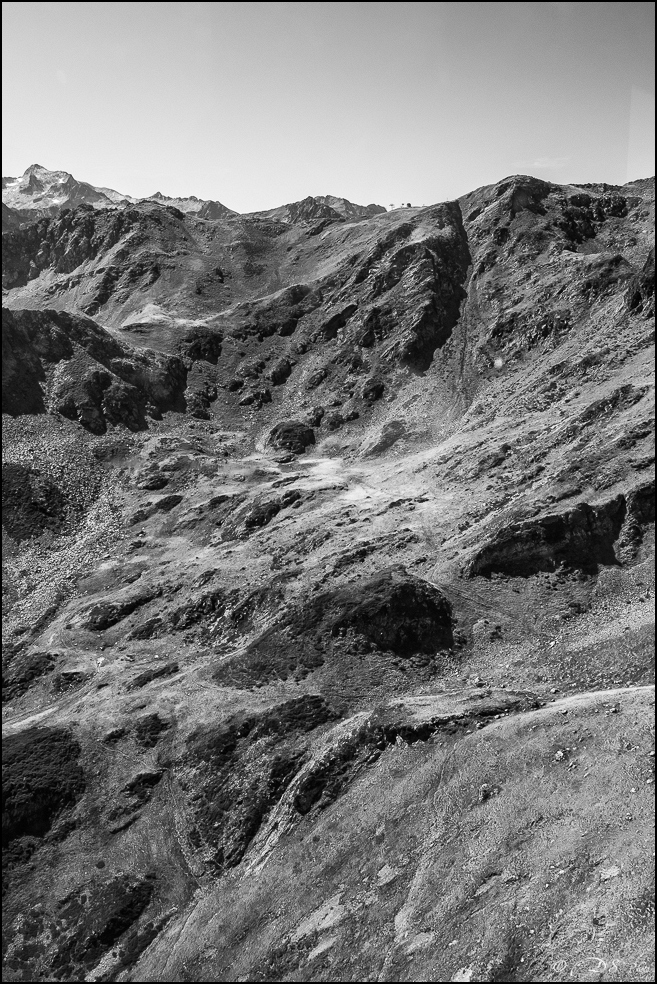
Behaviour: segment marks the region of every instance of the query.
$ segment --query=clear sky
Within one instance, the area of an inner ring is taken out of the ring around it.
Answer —
[[[513,173],[527,173],[558,182],[621,182],[654,174],[654,6],[651,2],[309,3],[3,2],[3,175],[19,175],[30,163],[70,171],[77,178],[141,197],[156,192],[216,199],[241,212],[272,207],[311,195],[336,194],[360,202],[427,204],[448,199]]]

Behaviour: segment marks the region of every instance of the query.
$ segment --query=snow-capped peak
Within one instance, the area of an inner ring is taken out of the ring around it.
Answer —
[[[80,182],[68,172],[63,170],[52,171],[39,164],[31,164],[19,178],[3,178],[2,200],[5,205],[23,211],[35,212],[39,215],[53,214],[65,207],[73,207],[85,203],[98,207],[105,207],[122,202],[130,201],[128,197],[109,189],[99,189],[85,182]]]

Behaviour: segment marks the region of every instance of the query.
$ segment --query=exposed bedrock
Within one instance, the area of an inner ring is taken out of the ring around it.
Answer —
[[[221,663],[214,674],[215,680],[223,685],[258,686],[270,679],[302,678],[326,665],[327,671],[334,672],[342,666],[350,670],[355,664],[363,673],[368,665],[376,678],[386,671],[385,667],[400,666],[423,677],[437,672],[440,664],[439,654],[453,647],[453,623],[450,603],[439,590],[427,581],[409,574],[402,568],[394,568],[317,595],[288,609],[279,620],[252,642],[242,654]],[[364,675],[361,685],[365,691],[373,684]]]
[[[515,576],[530,576],[540,571],[551,571],[563,566],[591,574],[597,573],[598,565],[611,566],[631,559],[640,545],[645,525],[654,521],[654,481],[639,486],[626,495],[619,494],[608,502],[592,506],[584,502],[567,511],[514,523],[500,529],[492,540],[479,550],[466,566],[465,573],[468,577],[487,576],[497,572]]]
[[[200,837],[211,846],[213,863],[220,867],[230,867],[239,863],[264,817],[280,798],[308,752],[307,733],[336,718],[337,714],[320,695],[304,695],[254,714],[243,714],[216,725],[203,726],[192,733],[188,741],[185,764],[194,770],[193,788],[197,790],[191,797],[199,830],[192,833],[192,842]]]
[[[181,238],[187,239],[184,229],[183,216],[176,208],[147,205],[121,209],[94,209],[90,204],[83,204],[74,209],[65,209],[59,214],[11,231],[5,235],[3,242],[3,288],[20,287],[35,279],[45,270],[51,269],[57,273],[70,273],[86,261],[110,253],[122,238],[130,236],[130,252],[124,251],[120,258],[124,261],[148,240],[157,240],[163,229],[176,230]],[[126,271],[115,266],[107,267],[90,314],[106,302],[113,290],[117,279]],[[146,282],[151,283],[160,275],[156,263],[143,270],[138,262],[128,272],[128,283],[147,273]],[[114,260],[120,259],[115,251]]]
[[[8,885],[14,867],[25,862],[40,845],[41,839],[48,835],[60,813],[75,804],[85,790],[85,781],[83,771],[78,762],[80,747],[67,730],[51,728],[30,728],[21,732],[3,737],[2,760],[2,834],[3,856],[3,894]],[[62,828],[61,837],[66,836],[67,828]]]
[[[145,427],[145,413],[185,409],[183,396],[187,382],[187,371],[180,359],[153,352],[138,351],[120,344],[104,329],[88,318],[57,311],[11,311],[2,309],[2,368],[3,412],[13,415],[54,411],[79,422],[94,433],[105,433],[108,424],[123,424],[134,431]]]
[[[315,435],[312,427],[298,421],[285,421],[274,426],[270,432],[267,441],[273,448],[289,451],[296,454],[302,454],[308,446],[315,445]]]
[[[630,310],[642,314],[645,318],[654,317],[655,311],[655,250],[653,245],[647,256],[645,263],[640,272],[633,277],[626,291],[626,301]]]
[[[358,343],[367,348],[391,336],[398,335],[392,349],[399,361],[419,371],[425,371],[431,364],[436,350],[442,348],[450,337],[459,319],[461,305],[466,297],[465,285],[472,260],[459,204],[453,202],[427,209],[427,216],[432,228],[413,229],[409,224],[400,225],[377,243],[363,259],[354,276],[353,287],[363,284],[369,304],[375,303],[359,323],[357,335]],[[340,313],[351,316],[356,308],[353,304]],[[344,321],[336,323],[335,331],[343,325]],[[332,327],[338,315],[327,324]]]
[[[2,683],[2,703],[9,702],[20,696],[28,690],[34,681],[52,671],[56,664],[57,653],[43,652],[39,651],[27,653],[22,649],[7,645],[3,650]]]
[[[631,563],[636,556],[643,541],[646,527],[655,522],[655,481],[652,479],[635,488],[626,495],[627,513],[626,518],[615,547],[616,556],[621,563]]]
[[[223,335],[221,331],[203,327],[196,327],[186,331],[179,346],[181,355],[190,361],[201,360],[216,365],[222,351]]]
[[[399,570],[392,569],[378,574],[361,584],[338,588],[319,597],[310,605],[307,620],[313,622],[320,619],[323,613],[332,636],[348,630],[363,636],[382,650],[389,650],[401,656],[419,652],[432,652],[440,648],[449,648],[453,645],[451,606],[439,590],[428,582]]]
[[[182,762],[197,826],[190,838],[197,848],[203,841],[211,850],[212,866],[219,870],[239,864],[255,837],[261,845],[272,832],[281,833],[296,819],[316,808],[322,810],[336,800],[363,768],[372,763],[386,747],[400,741],[426,741],[438,732],[457,735],[473,725],[537,705],[533,694],[484,691],[447,701],[435,696],[404,699],[338,724],[339,713],[320,695],[308,694],[283,702],[254,714],[241,714],[215,725],[205,725],[190,735]]]

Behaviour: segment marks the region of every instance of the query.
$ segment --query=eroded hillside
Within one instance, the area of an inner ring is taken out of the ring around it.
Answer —
[[[209,217],[153,201],[59,211],[3,235],[3,498],[5,959],[7,980],[651,980],[654,618],[654,184],[558,186],[519,175],[446,204],[383,213],[326,196],[251,216],[217,210]]]

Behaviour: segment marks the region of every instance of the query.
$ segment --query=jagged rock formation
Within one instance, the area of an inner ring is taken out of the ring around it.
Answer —
[[[11,182],[3,216],[3,467],[3,688],[6,765],[5,972],[7,980],[587,980],[605,964],[608,979],[648,980],[652,780],[651,715],[654,704],[654,184],[560,186],[518,175],[449,203],[388,211],[324,195],[248,216],[194,198],[129,201],[37,170]],[[61,207],[45,200],[59,188],[69,196]]]
[[[146,427],[145,413],[160,417],[163,411],[180,409],[188,376],[181,361],[173,357],[137,351],[118,341],[88,318],[52,311],[27,311],[15,313],[3,309],[2,334],[2,357],[3,412],[13,416],[50,411],[79,422],[94,433],[105,433],[109,424],[127,426],[131,431]]]
[[[18,212],[21,218],[36,218],[55,214],[64,207],[73,207],[84,203],[107,206],[115,202],[126,202],[130,199],[109,189],[99,189],[85,182],[79,182],[70,173],[63,171],[50,171],[37,163],[28,167],[21,177],[3,177],[2,182],[3,203]]]

